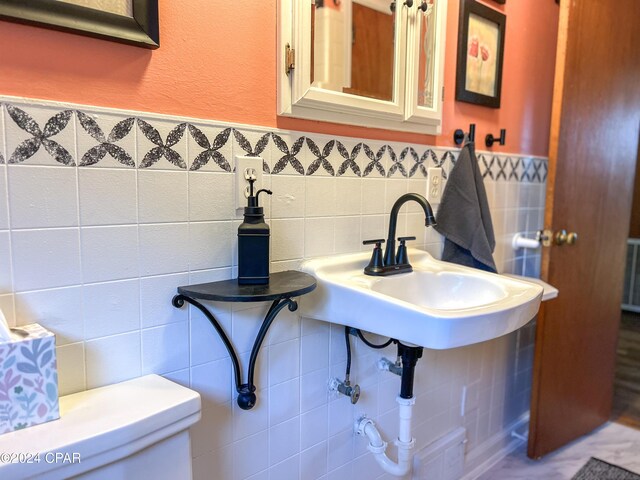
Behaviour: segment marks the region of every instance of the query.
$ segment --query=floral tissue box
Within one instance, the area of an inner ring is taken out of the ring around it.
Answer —
[[[31,324],[12,329],[12,341],[0,344],[0,434],[7,433],[60,418],[59,406],[55,341],[55,335],[38,324]]]

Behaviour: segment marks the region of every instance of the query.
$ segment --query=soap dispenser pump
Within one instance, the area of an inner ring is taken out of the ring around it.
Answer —
[[[258,203],[258,195],[263,192],[271,195],[272,191],[265,189],[258,190],[254,195],[254,185],[255,179],[248,179],[250,185],[249,189],[248,204],[244,209],[244,220],[238,229],[238,285],[265,285],[269,283],[269,244],[270,230],[269,225],[265,223],[263,209]]]

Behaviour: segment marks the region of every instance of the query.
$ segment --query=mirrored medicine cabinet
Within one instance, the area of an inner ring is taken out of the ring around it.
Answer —
[[[278,113],[285,116],[420,133],[437,134],[441,132],[446,26],[446,0],[278,0]]]

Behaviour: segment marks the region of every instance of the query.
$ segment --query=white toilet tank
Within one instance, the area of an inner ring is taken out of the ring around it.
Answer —
[[[39,479],[126,480],[132,479],[175,480],[188,480],[192,478],[189,427],[200,419],[201,401],[198,393],[156,375],[149,375],[121,383],[66,396],[60,398],[61,419],[0,436],[0,479],[7,480]],[[14,463],[6,463],[8,453]]]

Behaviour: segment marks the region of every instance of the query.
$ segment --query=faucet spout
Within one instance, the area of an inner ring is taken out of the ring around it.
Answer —
[[[389,223],[389,228],[384,259],[384,266],[396,265],[395,244],[395,240],[398,214],[402,206],[409,201],[415,201],[423,208],[425,215],[425,227],[436,225],[436,221],[431,206],[424,196],[416,193],[407,193],[398,198],[394,204],[391,211]]]

